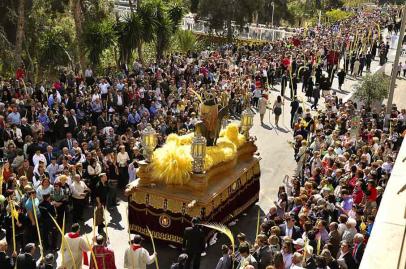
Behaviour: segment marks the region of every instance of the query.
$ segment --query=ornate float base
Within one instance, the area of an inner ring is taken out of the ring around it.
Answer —
[[[186,187],[149,184],[147,185],[137,182],[127,190],[129,209],[129,223],[131,233],[137,233],[149,236],[146,227],[148,226],[155,238],[161,240],[181,245],[184,229],[191,225],[191,219],[194,217],[200,217],[203,222],[211,222],[227,224],[237,217],[249,207],[258,201],[259,197],[260,183],[260,164],[259,166],[260,157],[255,157],[251,156],[239,159],[232,168],[228,168],[212,177],[205,191],[197,190]],[[199,183],[199,176],[194,175],[194,181]],[[204,178],[205,174],[200,176]]]

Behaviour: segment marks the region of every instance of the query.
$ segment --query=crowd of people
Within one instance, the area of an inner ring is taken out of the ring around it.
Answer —
[[[279,188],[277,199],[264,218],[255,241],[251,245],[244,234],[239,234],[239,252],[244,253],[242,261],[245,265],[237,268],[274,268],[278,269],[301,268],[327,268],[334,269],[339,268],[354,269],[359,268],[365,247],[372,230],[376,214],[406,130],[406,109],[399,111],[396,106],[392,108],[390,128],[385,128],[384,124],[385,106],[381,111],[371,112],[362,107],[357,109],[356,104],[350,101],[339,105],[334,99],[326,100],[326,110],[312,117],[308,108],[295,126],[293,149],[297,167],[293,177],[285,177],[284,185]]]
[[[162,145],[170,133],[185,134],[192,131],[199,117],[198,100],[190,89],[198,92],[210,91],[220,100],[228,100],[231,117],[239,118],[246,100],[259,109],[262,119],[269,103],[264,101],[278,83],[282,86],[280,96],[272,108],[277,117],[282,113],[281,104],[290,91],[292,112],[291,126],[295,134],[295,158],[298,164],[294,179],[288,180],[278,194],[278,201],[266,217],[255,243],[250,246],[240,234],[238,269],[265,268],[273,263],[276,268],[311,268],[322,267],[323,262],[332,268],[356,268],[361,259],[363,247],[372,227],[380,195],[390,174],[405,124],[406,114],[394,109],[392,117],[398,119],[389,131],[383,128],[380,115],[359,108],[360,127],[355,137],[348,131],[355,109],[353,103],[342,103],[330,97],[332,83],[336,72],[341,90],[346,75],[358,76],[369,70],[371,62],[378,55],[382,65],[386,62],[389,47],[380,36],[380,30],[373,25],[398,25],[391,20],[394,13],[381,14],[380,8],[373,11],[359,11],[359,15],[330,26],[322,26],[306,29],[293,37],[263,45],[229,45],[183,55],[176,53],[158,63],[144,65],[137,61],[129,68],[125,65],[115,73],[97,76],[89,66],[82,74],[64,70],[58,80],[33,83],[27,76],[23,65],[17,69],[16,76],[10,79],[1,79],[0,125],[1,169],[1,232],[5,238],[0,244],[0,268],[7,268],[36,268],[33,255],[39,245],[42,258],[39,262],[43,268],[52,268],[55,253],[65,241],[75,249],[71,254],[65,246],[62,253],[65,268],[81,268],[82,252],[92,249],[113,263],[108,268],[114,268],[114,253],[105,246],[107,240],[105,211],[112,209],[118,204],[117,195],[129,183],[135,180],[138,161],[142,160],[141,132],[150,123],[158,134],[158,146]],[[156,253],[150,256],[140,245],[141,239],[137,234],[125,255],[125,268],[145,268],[145,263],[153,263]],[[99,236],[93,238],[93,248],[80,234],[80,226],[85,221],[84,212],[87,207],[92,209]],[[314,117],[296,98],[299,83],[308,98],[313,98],[312,108],[316,109],[322,92],[327,104],[326,111]],[[190,264],[190,257],[182,254],[177,268]],[[70,227],[69,233],[60,237],[58,227]],[[226,245],[223,249],[226,260],[229,250]],[[334,267],[336,257],[339,265]]]

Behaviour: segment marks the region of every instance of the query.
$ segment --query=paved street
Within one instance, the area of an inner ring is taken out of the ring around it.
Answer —
[[[257,137],[257,145],[262,158],[261,165],[261,188],[259,206],[263,215],[266,212],[276,197],[278,186],[280,186],[285,175],[291,175],[295,168],[296,164],[294,160],[292,151],[287,141],[292,139],[292,133],[289,127],[290,115],[290,101],[285,99],[284,113],[281,116],[280,128],[275,128],[274,124],[274,114],[266,115],[265,125],[261,127],[258,113],[255,117],[255,124],[250,133]],[[127,203],[123,200],[114,212],[113,210],[107,218],[110,222],[108,231],[111,245],[115,252],[117,268],[123,268],[123,258],[128,239],[126,215]],[[236,225],[231,227],[233,232],[241,231],[247,234],[250,241],[254,240],[258,206],[254,206],[248,210],[245,214],[240,217]],[[158,250],[159,264],[160,268],[165,269],[169,268],[171,263],[176,260],[179,251],[170,247],[166,244],[158,244]],[[220,235],[216,244],[208,248],[206,256],[202,258],[202,268],[210,269],[215,267],[217,260],[220,256],[221,242],[226,242],[228,241]],[[406,80],[402,79],[398,81],[398,87],[395,93],[394,102],[406,104]],[[352,92],[353,86],[358,82],[351,79],[347,79],[342,92],[337,92],[337,95],[345,100]],[[147,237],[144,244],[148,250],[152,252],[152,247]],[[273,91],[270,99],[272,104],[276,98],[279,92]],[[372,71],[374,72],[379,69],[377,61],[372,64]],[[86,228],[90,236],[90,230],[92,219],[87,222]],[[394,55],[394,49],[390,53],[389,61],[393,61]],[[301,100],[305,100],[304,94],[300,91],[299,95]],[[386,72],[390,72],[391,63],[387,64]],[[334,80],[333,88],[337,89],[337,79]],[[309,103],[304,103],[305,108],[309,107]],[[301,88],[301,84],[298,85],[299,92]],[[155,268],[154,264],[148,268]]]

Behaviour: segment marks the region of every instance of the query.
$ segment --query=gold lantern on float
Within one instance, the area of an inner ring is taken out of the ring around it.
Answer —
[[[191,150],[191,154],[193,159],[192,164],[192,169],[193,173],[197,174],[201,174],[204,173],[204,164],[206,153],[206,138],[202,136],[202,134],[198,131],[194,133],[196,134],[195,135],[192,140]]]
[[[158,143],[157,134],[153,127],[152,128],[151,124],[147,124],[146,128],[141,132],[142,144],[143,150],[143,154],[147,162],[151,162],[153,152]]]
[[[253,123],[254,115],[250,108],[248,108],[242,112],[241,117],[241,128],[247,140],[249,139],[249,130],[253,127]]]

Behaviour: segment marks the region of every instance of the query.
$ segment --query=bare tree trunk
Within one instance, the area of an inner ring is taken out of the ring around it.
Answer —
[[[228,19],[227,22],[227,40],[230,44],[232,42],[233,38],[232,24],[231,19]]]
[[[83,30],[82,23],[83,21],[81,5],[81,0],[71,0],[71,10],[74,17],[76,36],[76,49],[75,47],[76,60],[79,64],[79,68],[82,72],[83,74],[86,64],[86,60],[83,48],[82,47],[82,40]]]
[[[25,30],[25,0],[19,0],[18,3],[18,17],[17,21],[16,40],[16,59],[19,65],[21,64],[22,60],[21,53],[22,55],[23,42]]]
[[[144,65],[143,52],[143,48],[142,50],[143,45],[141,41],[137,48],[138,52],[138,57],[142,65],[143,63]]]

